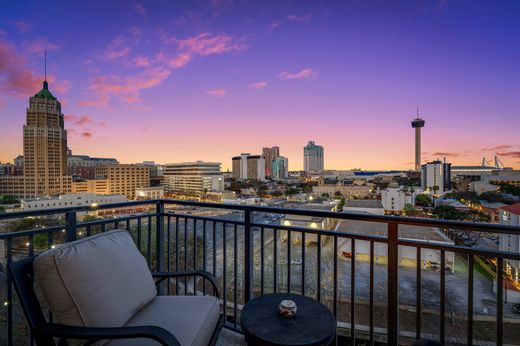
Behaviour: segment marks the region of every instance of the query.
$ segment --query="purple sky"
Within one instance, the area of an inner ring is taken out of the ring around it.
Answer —
[[[122,162],[153,160],[163,163],[197,160],[220,161],[228,169],[232,157],[243,152],[260,153],[262,146],[280,145],[282,155],[289,157],[290,169],[302,169],[303,146],[310,140],[325,146],[325,168],[404,169],[413,168],[413,132],[410,126],[417,104],[426,123],[423,133],[424,161],[444,156],[454,164],[475,164],[498,153],[506,166],[520,167],[520,2],[516,1],[215,1],[89,1],[5,2],[0,13],[0,161],[5,162],[22,153],[22,126],[29,97],[41,88],[44,48],[48,50],[50,90],[62,101],[69,137],[69,146],[75,154],[117,158]]]

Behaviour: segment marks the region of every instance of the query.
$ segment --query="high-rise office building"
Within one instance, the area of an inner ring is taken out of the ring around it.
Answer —
[[[272,165],[273,161],[275,158],[280,156],[280,150],[278,146],[275,146],[270,148],[265,146],[262,150],[262,155],[264,156],[265,160],[265,176],[268,177],[272,177]]]
[[[422,165],[421,176],[421,185],[422,189],[426,191],[430,191],[436,195],[443,195],[447,191],[451,189],[451,163],[444,162],[437,160]]]
[[[288,159],[284,157],[278,156],[272,162],[272,173],[271,177],[276,180],[280,180],[287,179],[288,177]]]
[[[134,165],[125,164],[121,165],[100,166],[95,168],[95,179],[108,180],[109,193],[111,194],[126,195],[128,199],[134,199],[136,195],[135,196],[136,189],[150,186],[150,168],[143,165]]]
[[[265,158],[261,155],[252,155],[248,153],[244,153],[239,156],[233,157],[232,160],[232,177],[237,179],[246,180],[258,180],[262,181],[265,180]]]
[[[184,193],[199,195],[209,192],[220,192],[224,191],[224,177],[221,171],[221,163],[215,162],[209,162],[198,161],[194,162],[188,162],[168,164],[164,165],[164,177],[163,184],[166,189],[170,191]]]
[[[308,172],[323,171],[324,169],[324,149],[321,145],[316,145],[314,141],[309,141],[307,145],[304,148],[304,171]]]
[[[53,196],[71,192],[72,177],[67,176],[67,132],[64,128],[64,119],[60,103],[57,99],[49,90],[48,84],[45,79],[42,89],[35,95],[29,99],[29,107],[26,114],[26,123],[23,127],[23,165],[24,175],[17,177],[10,177],[0,180],[0,194],[9,194],[21,198],[28,198]]]

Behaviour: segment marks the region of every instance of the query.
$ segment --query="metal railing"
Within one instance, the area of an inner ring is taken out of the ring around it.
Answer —
[[[211,272],[216,276],[222,292],[221,302],[226,319],[226,327],[239,331],[241,307],[255,296],[273,292],[287,292],[305,294],[323,302],[332,310],[338,321],[338,338],[354,345],[357,340],[365,340],[368,344],[383,343],[394,345],[403,340],[435,339],[442,344],[452,343],[473,344],[475,340],[474,302],[476,257],[495,260],[496,266],[496,309],[494,338],[491,342],[500,345],[504,342],[503,324],[504,308],[504,261],[520,260],[519,254],[399,237],[399,227],[405,225],[429,228],[467,230],[489,234],[519,234],[520,227],[414,218],[267,207],[234,205],[174,200],[152,200],[105,205],[7,213],[0,213],[0,244],[2,260],[0,294],[3,300],[0,310],[4,339],[0,341],[8,345],[31,344],[32,339],[24,325],[24,320],[9,278],[6,274],[6,265],[27,256],[32,256],[57,245],[111,229],[124,228],[130,231],[138,247],[153,271],[179,271],[201,269]],[[455,254],[467,261],[467,309],[465,319],[465,337],[447,332],[446,323],[447,314],[446,279],[447,254]],[[261,215],[296,215],[345,221],[368,222],[387,225],[385,234],[377,235],[326,229],[321,229],[255,221]],[[423,305],[424,257],[426,251],[438,252],[440,256],[438,311]],[[400,247],[415,247],[415,287],[408,287],[407,299],[415,293],[415,304],[400,304]],[[177,279],[163,284],[161,290],[177,294],[206,294],[205,282]],[[94,219],[78,222],[78,214],[114,210],[125,208],[128,214],[115,218]],[[5,232],[9,220],[28,220],[29,229]],[[415,330],[409,330],[409,320],[405,329],[400,327],[400,315],[413,316]],[[423,330],[426,320],[437,320],[438,333]],[[363,242],[369,247],[363,263],[357,245]],[[44,227],[34,222],[43,216],[51,217],[53,221]],[[386,248],[386,258],[381,265],[377,251],[380,246]],[[201,211],[228,211],[225,215],[203,216]],[[340,255],[340,247],[349,243],[349,256]],[[368,280],[367,292],[356,288],[364,279]],[[382,278],[375,271],[381,267],[383,271]],[[196,215],[188,208],[199,208]],[[381,293],[375,294],[381,285]]]

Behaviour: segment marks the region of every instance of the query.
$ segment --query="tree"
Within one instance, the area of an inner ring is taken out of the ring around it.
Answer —
[[[279,197],[283,195],[283,192],[280,190],[275,190],[271,192],[271,195],[275,197]]]
[[[420,194],[416,196],[415,200],[415,204],[418,206],[425,207],[429,207],[433,206],[433,202],[431,197],[428,195],[424,194]]]
[[[340,201],[337,206],[337,211],[341,212],[342,210],[343,212],[343,208],[345,204],[345,197],[341,197]]]
[[[434,208],[432,212],[437,218],[448,220],[457,220],[461,221],[465,219],[466,214],[462,212],[451,206],[443,205],[445,206],[439,206]]]
[[[500,192],[507,194],[510,194],[516,196],[520,196],[520,186],[518,186],[506,183],[502,183],[504,184],[500,184]]]
[[[300,190],[298,188],[294,187],[289,187],[285,190],[285,194],[289,196],[294,195],[300,193]]]
[[[5,208],[0,206],[0,212],[2,213],[6,211]]]
[[[329,198],[329,193],[322,193],[321,197],[322,196],[324,198]]]
[[[18,202],[16,198],[14,196],[8,195],[0,195],[0,204],[14,204]]]
[[[514,199],[509,196],[503,194],[499,192],[493,191],[486,191],[488,192],[484,192],[480,195],[480,199],[488,201],[490,203],[497,203],[512,204],[515,202]]]
[[[406,216],[415,216],[419,214],[419,211],[416,209],[415,209],[413,205],[409,203],[406,203],[404,207],[404,212]]]
[[[340,199],[342,196],[342,195],[341,191],[336,191],[335,193],[335,197],[336,199]]]
[[[432,188],[434,192],[434,195],[437,195],[437,193],[439,190],[440,189],[439,186],[435,185],[432,187]]]

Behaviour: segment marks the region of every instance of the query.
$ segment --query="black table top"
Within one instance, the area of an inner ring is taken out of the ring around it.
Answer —
[[[261,345],[327,345],[334,339],[336,330],[336,322],[333,314],[321,303],[313,299],[304,296],[293,294],[279,293],[264,295],[256,298],[247,303],[244,307],[241,314],[241,327],[248,342]],[[297,306],[297,312],[295,317],[286,319],[280,316],[278,312],[278,306],[282,300],[293,300]]]

